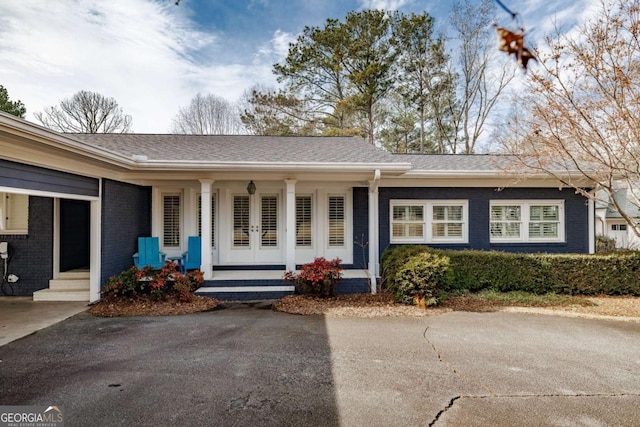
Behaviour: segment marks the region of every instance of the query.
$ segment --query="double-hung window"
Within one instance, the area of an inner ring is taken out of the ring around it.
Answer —
[[[0,192],[0,234],[28,234],[28,225],[29,197],[28,195],[9,193],[4,193]]]
[[[490,201],[490,238],[492,243],[527,242],[564,242],[564,215],[563,211],[564,205],[562,200],[530,200],[526,201]]]
[[[391,243],[468,243],[468,202],[464,200],[392,200],[390,205],[391,221]]]

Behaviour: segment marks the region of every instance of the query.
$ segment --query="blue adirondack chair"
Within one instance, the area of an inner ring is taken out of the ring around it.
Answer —
[[[201,265],[201,237],[197,236],[188,236],[188,250],[182,254],[181,268],[184,274],[187,270],[200,269]]]
[[[159,237],[138,237],[138,252],[133,255],[134,265],[139,268],[149,266],[155,269],[161,269],[165,262],[166,254],[159,250]]]

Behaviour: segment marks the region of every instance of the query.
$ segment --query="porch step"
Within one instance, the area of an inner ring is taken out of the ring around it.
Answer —
[[[53,279],[49,281],[49,289],[54,290],[58,290],[62,291],[67,290],[73,290],[88,291],[90,283],[89,279]]]
[[[199,295],[203,295],[226,301],[249,301],[279,299],[285,296],[294,294],[295,288],[292,283],[282,279],[285,271],[259,270],[251,271],[214,271],[214,278],[205,282],[203,286],[195,292]],[[365,272],[361,270],[344,270],[343,278],[338,287],[338,293],[360,293],[369,291],[369,281]]]
[[[278,299],[294,293],[295,289],[290,283],[280,280],[228,280],[208,281],[200,288],[195,292],[199,295],[209,296],[220,300],[233,301],[261,300]]]
[[[90,277],[90,271],[88,270],[73,270],[71,271],[58,273],[58,279],[87,279],[87,281]]]
[[[49,282],[49,288],[40,290],[33,293],[33,301],[89,301],[90,295],[90,288],[89,271],[72,271],[59,274],[57,279],[51,279]]]
[[[84,291],[78,290],[53,290],[48,288],[37,291],[33,293],[33,301],[82,301],[89,302],[90,294],[89,290]]]

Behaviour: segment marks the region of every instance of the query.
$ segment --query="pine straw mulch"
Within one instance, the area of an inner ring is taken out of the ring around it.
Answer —
[[[194,295],[191,302],[186,302],[180,301],[173,297],[156,301],[143,297],[127,299],[119,298],[114,298],[110,296],[105,297],[89,309],[88,312],[97,316],[108,317],[147,316],[156,316],[179,315],[214,310],[219,306],[220,302],[213,298],[202,296]]]
[[[454,311],[486,312],[499,311],[521,312],[579,317],[601,318],[640,322],[640,297],[580,297],[585,299],[584,303],[565,306],[519,306],[498,301],[490,301],[471,294],[449,298],[437,307],[422,308],[395,303],[389,293],[380,293],[376,295],[366,294],[357,294],[341,295],[335,298],[321,299],[316,297],[303,295],[293,295],[282,298],[273,304],[273,309],[282,312],[301,315],[321,315],[351,317],[426,317]],[[128,299],[116,299],[107,296],[87,310],[96,316],[107,317],[180,315],[215,310],[223,307],[223,303],[213,298],[195,295],[192,302],[183,302],[172,299],[154,301],[146,298]]]
[[[354,294],[340,295],[334,298],[322,298],[306,295],[290,295],[279,300],[273,305],[274,310],[291,314],[308,315],[315,315],[320,314],[334,316],[363,317],[388,317],[393,316],[424,317],[443,313],[451,309],[439,308],[422,309],[416,306],[406,305],[396,303],[389,294],[382,293],[377,295],[365,294]]]

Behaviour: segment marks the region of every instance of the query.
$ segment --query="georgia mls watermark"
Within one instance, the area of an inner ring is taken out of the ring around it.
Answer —
[[[62,409],[58,406],[0,406],[0,427],[64,427],[64,419]]]

